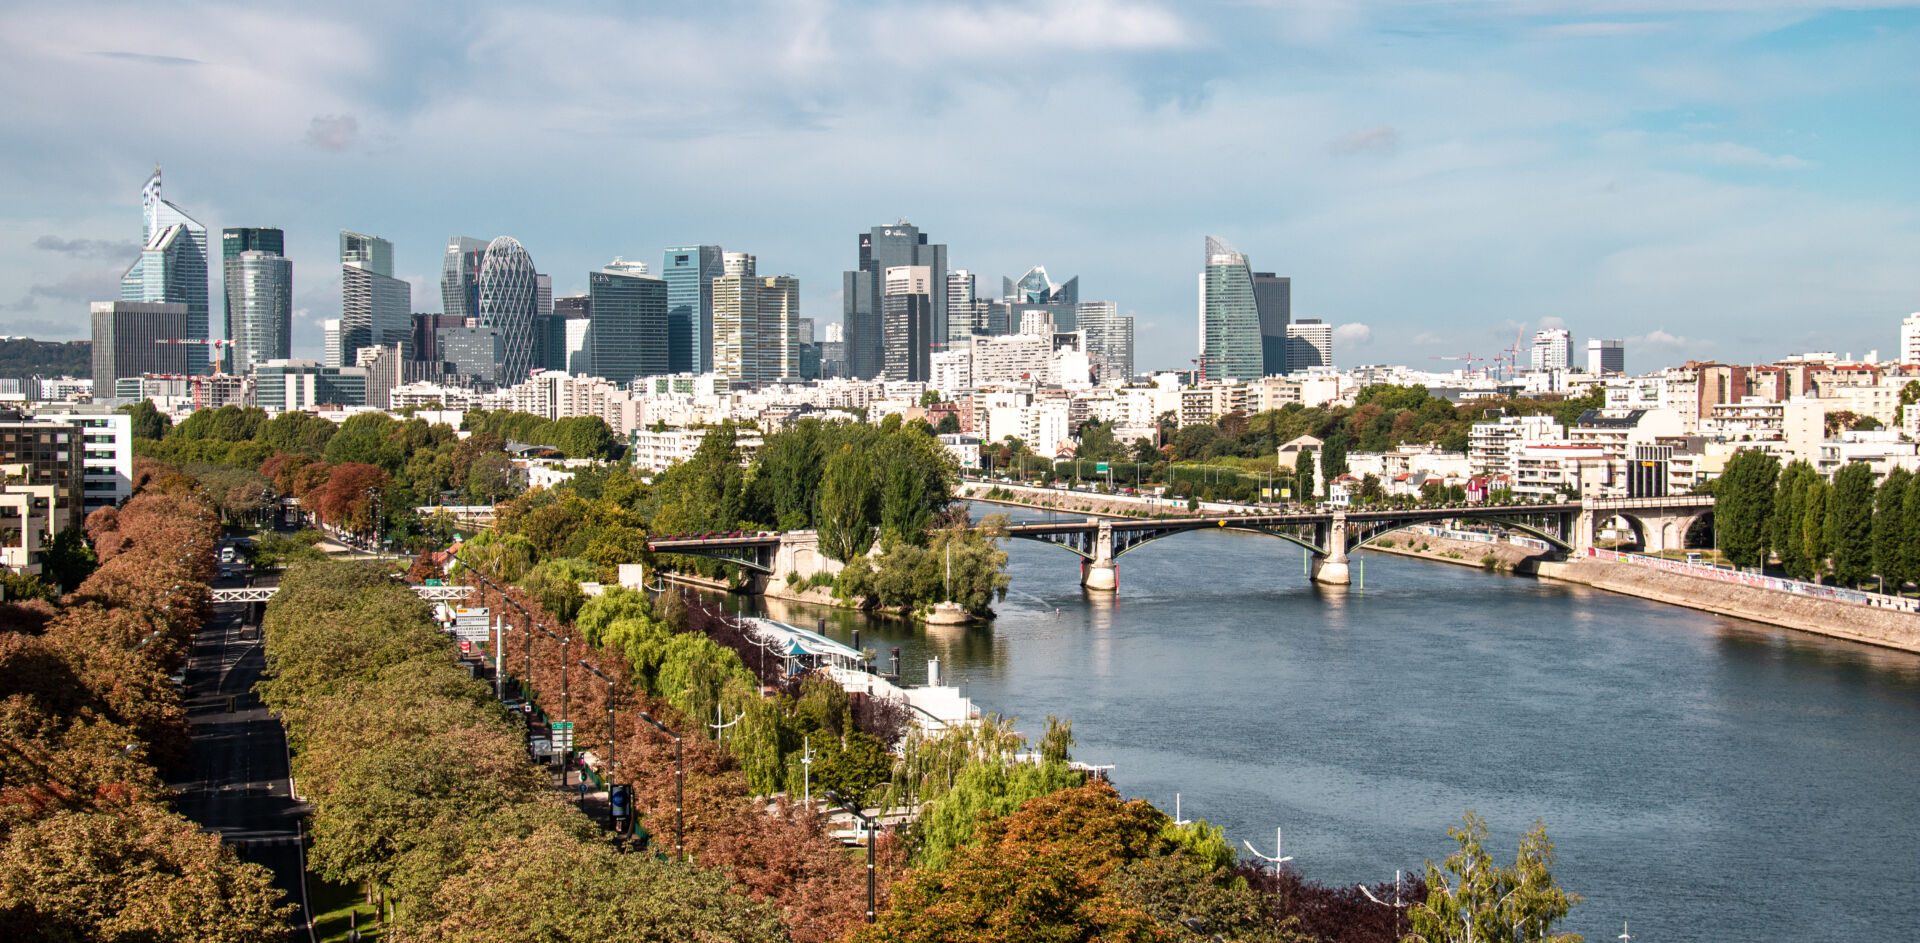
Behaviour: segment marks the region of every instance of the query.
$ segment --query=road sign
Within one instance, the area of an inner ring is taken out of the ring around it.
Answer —
[[[459,649],[462,654],[470,654],[471,652],[472,642],[462,639],[459,643]]]
[[[453,633],[460,640],[474,642],[485,642],[491,637],[492,631],[489,609],[484,607],[460,607],[454,609]]]
[[[1096,462],[1096,473],[1106,473],[1110,471],[1110,465],[1106,462]]]
[[[573,742],[573,721],[556,721],[551,724],[551,739],[556,750],[570,750]]]
[[[424,581],[424,585],[431,587],[437,587],[446,585],[444,580],[429,578]]]

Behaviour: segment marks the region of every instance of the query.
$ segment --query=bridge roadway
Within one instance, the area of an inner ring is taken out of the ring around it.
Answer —
[[[262,603],[270,601],[278,590],[277,584],[270,586],[215,588],[211,591],[211,602],[218,604],[227,603]],[[440,601],[452,602],[467,599],[472,592],[472,588],[464,585],[433,586],[415,585],[409,587],[424,599],[431,602]]]
[[[1347,553],[1385,534],[1413,524],[1455,520],[1494,523],[1536,536],[1566,552],[1582,553],[1593,544],[1598,528],[1610,520],[1624,520],[1635,532],[1644,551],[1655,552],[1683,547],[1686,530],[1713,507],[1711,496],[1689,495],[1653,498],[1601,498],[1557,503],[1366,509],[1265,510],[1251,507],[1244,513],[1153,519],[1087,517],[1082,519],[1014,524],[1007,528],[1008,537],[1051,543],[1083,557],[1082,584],[1094,591],[1114,591],[1119,583],[1116,558],[1149,542],[1182,533],[1212,528],[1258,532],[1295,543],[1314,555],[1313,577],[1322,583],[1343,584],[1348,581]],[[760,573],[777,575],[782,559],[794,556],[790,543],[804,540],[817,547],[817,534],[764,532],[662,537],[648,540],[649,551],[719,558]]]

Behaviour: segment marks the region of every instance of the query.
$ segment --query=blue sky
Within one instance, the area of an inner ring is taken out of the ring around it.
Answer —
[[[1141,367],[1183,367],[1194,349],[1195,283],[1205,234],[1217,234],[1294,282],[1295,314],[1340,324],[1338,361],[1431,363],[1431,355],[1485,354],[1542,323],[1629,341],[1630,369],[1699,357],[1750,361],[1808,349],[1892,352],[1899,321],[1920,299],[1920,4],[1791,0],[1325,0],[1178,4],[1143,0],[953,3],[718,0],[710,3],[269,5],[202,3],[13,5],[0,14],[0,182],[0,333],[84,337],[86,301],[110,298],[139,231],[138,191],[155,160],[165,165],[166,194],[209,226],[280,225],[295,261],[296,354],[318,353],[320,320],[338,314],[336,232],[343,227],[390,237],[418,310],[437,310],[439,256],[448,235],[516,235],[562,294],[585,290],[586,272],[618,254],[658,264],[663,246],[700,240],[756,253],[761,271],[799,275],[805,315],[838,320],[840,272],[854,263],[857,232],[904,216],[950,246],[950,264],[979,272],[985,288],[1036,263],[1135,314]]]

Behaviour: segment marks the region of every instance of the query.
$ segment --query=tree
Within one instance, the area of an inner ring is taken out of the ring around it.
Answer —
[[[1899,405],[1896,409],[1894,424],[1898,426],[1905,426],[1905,409],[1920,401],[1920,380],[1910,380],[1902,387],[1899,397]]]
[[[1808,571],[1808,578],[1818,582],[1827,574],[1831,545],[1828,536],[1828,522],[1831,486],[1825,479],[1816,474],[1805,481],[1802,500],[1801,535],[1801,558]]]
[[[1797,460],[1786,465],[1779,477],[1769,524],[1769,540],[1780,560],[1781,567],[1789,577],[1803,580],[1813,578],[1813,566],[1806,556],[1806,549],[1802,538],[1805,512],[1806,487],[1807,481],[1818,477],[1817,471],[1805,461]]]
[[[1778,458],[1759,450],[1740,450],[1729,460],[1716,486],[1714,512],[1717,520],[1719,549],[1739,568],[1761,567],[1767,560],[1774,489],[1779,472]]]
[[[1857,587],[1873,573],[1872,521],[1874,502],[1873,474],[1869,466],[1860,462],[1851,462],[1836,473],[1827,511],[1827,540],[1830,545],[1836,583]]]
[[[848,563],[866,553],[873,545],[879,506],[879,490],[868,459],[850,445],[844,445],[826,462],[818,497],[817,518],[821,548],[830,558]]]
[[[150,399],[143,399],[136,403],[120,407],[119,411],[130,415],[133,435],[136,440],[159,440],[166,436],[172,425],[170,419],[156,408]]]
[[[1883,480],[1877,489],[1870,531],[1874,571],[1880,576],[1886,589],[1898,593],[1912,575],[1906,568],[1907,547],[1915,537],[1907,528],[1905,509],[1907,495],[1912,486],[1913,476],[1903,468],[1894,467]]]
[[[1902,569],[1909,580],[1920,580],[1920,475],[1910,478],[1902,510],[1905,531],[1907,536],[1902,553]]]
[[[1445,870],[1429,861],[1426,869],[1427,899],[1407,910],[1414,935],[1429,941],[1468,939],[1579,943],[1578,934],[1554,934],[1553,929],[1581,899],[1558,886],[1550,872],[1554,851],[1542,823],[1522,837],[1513,867],[1496,866],[1484,848],[1487,824],[1472,812],[1467,812],[1463,826],[1448,830],[1461,847],[1444,861]]]
[[[94,551],[86,542],[81,527],[68,527],[58,533],[42,552],[42,566],[44,575],[62,592],[72,592],[97,569],[98,561]]]
[[[1297,456],[1294,469],[1295,499],[1301,501],[1310,501],[1317,493],[1315,477],[1315,468],[1314,451],[1310,448],[1302,448]]]
[[[616,443],[611,430],[600,416],[578,416],[554,420],[549,427],[541,431],[542,444],[547,444],[559,449],[571,459],[607,459],[614,454]]]

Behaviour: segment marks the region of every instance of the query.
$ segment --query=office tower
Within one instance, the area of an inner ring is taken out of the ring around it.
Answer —
[[[1032,308],[1019,311],[1018,333],[1040,336],[1051,336],[1059,329],[1053,312],[1045,308]]]
[[[796,338],[799,311],[798,280],[790,275],[759,277],[754,256],[730,252],[723,255],[723,275],[713,282],[713,340],[714,372],[741,386],[755,387],[799,376],[799,355]]]
[[[322,321],[323,343],[323,366],[338,368],[342,366],[344,359],[342,329],[341,319],[326,319]]]
[[[437,334],[441,328],[460,327],[467,325],[468,317],[453,314],[431,313],[414,313],[412,317],[411,341],[413,358],[416,362],[432,364],[441,362]]]
[[[712,370],[713,280],[723,275],[722,247],[716,245],[690,245],[665,249],[662,277],[667,283],[669,291],[669,371],[675,373],[703,373]]]
[[[405,363],[407,359],[407,345],[397,343],[363,348],[358,352],[356,365],[365,371],[365,384],[363,388],[363,405],[381,409],[390,408],[392,390],[405,381]]]
[[[384,238],[343,230],[340,234],[342,297],[339,349],[340,365],[354,365],[359,348],[394,344],[411,344],[411,284],[393,277],[392,244]]]
[[[1587,345],[1587,372],[1594,375],[1615,374],[1624,373],[1624,346],[1622,340],[1614,339],[1589,338]]]
[[[443,259],[441,286],[443,313],[448,316],[466,318],[477,316],[478,307],[478,278],[487,243],[481,240],[463,236],[450,237]]]
[[[935,335],[932,306],[935,277],[932,266],[895,266],[886,268],[882,299],[884,349],[882,375],[886,380],[923,381],[930,379],[932,342]]]
[[[437,360],[447,366],[449,372],[457,376],[484,383],[498,383],[505,352],[500,334],[495,329],[473,326],[440,327],[436,332]]]
[[[553,314],[544,323],[540,341],[543,369],[577,375],[594,375],[589,348],[591,300],[589,294],[555,298]]]
[[[1217,237],[1208,236],[1205,244],[1206,266],[1199,278],[1200,312],[1200,351],[1203,359],[1202,372],[1207,379],[1233,381],[1259,378],[1264,372],[1259,316],[1248,258]]]
[[[1303,319],[1287,325],[1287,350],[1286,373],[1302,372],[1313,367],[1333,367],[1332,326],[1319,319]]]
[[[551,276],[546,274],[536,273],[535,280],[536,289],[535,302],[535,317],[544,317],[552,314],[553,308],[553,300]],[[641,270],[645,272],[645,267],[642,263]]]
[[[669,373],[668,282],[651,276],[647,264],[616,258],[600,270],[589,273],[589,294],[587,303],[591,327],[587,334],[592,374],[624,386],[641,377]],[[559,340],[564,345],[567,340],[563,323]]]
[[[517,384],[531,373],[535,351],[533,332],[537,301],[536,271],[529,255],[518,241],[507,235],[492,239],[485,251],[478,280],[476,325],[498,331],[503,345],[503,358],[498,382],[507,387]]]
[[[1003,277],[1003,304],[1007,306],[1006,318],[1009,330],[1025,330],[1019,326],[1025,323],[1027,311],[1046,311],[1058,331],[1069,332],[1077,330],[1078,276],[1059,284],[1052,282],[1044,266],[1034,266],[1018,279]]]
[[[189,307],[183,303],[120,302],[95,302],[90,305],[92,370],[96,398],[105,399],[115,395],[116,381],[122,378],[138,378],[145,374],[183,375],[187,372],[189,353],[196,348],[189,345],[158,343],[163,340],[187,339],[189,335]]]
[[[821,378],[843,377],[848,375],[846,359],[845,326],[843,322],[828,322],[822,328],[822,339],[820,343],[820,374]]]
[[[976,316],[977,288],[977,277],[968,270],[961,269],[948,272],[946,284],[946,305],[950,336],[948,340],[949,349],[970,351],[970,338],[981,331],[982,326]]]
[[[1118,315],[1116,303],[1108,301],[1081,302],[1077,307],[1080,330],[1085,335],[1088,355],[1092,364],[1099,372],[1099,381],[1104,382],[1127,379],[1133,375],[1133,317]]]
[[[254,369],[256,405],[271,413],[312,409],[323,405],[358,406],[366,404],[367,371],[357,366],[332,367],[307,360],[288,359],[265,362]]]
[[[228,326],[228,336],[233,342],[230,353],[232,372],[243,375],[258,364],[268,360],[289,358],[291,350],[291,294],[292,262],[277,252],[248,250],[224,261]]]
[[[1920,364],[1920,312],[1914,312],[1903,320],[1900,330],[1899,361],[1906,364]]]
[[[242,361],[241,354],[246,341],[242,334],[274,333],[270,328],[242,323],[236,296],[237,286],[232,266],[242,252],[263,252],[273,256],[285,257],[283,231],[276,228],[244,227],[223,229],[222,256],[223,307],[225,322],[225,338],[236,342],[224,355],[228,371],[244,374],[254,361],[288,356],[287,350],[276,348],[261,353],[254,347],[253,360]],[[289,299],[288,324],[277,331],[278,336],[290,339],[290,269],[289,265],[287,291]]]
[[[798,279],[792,275],[760,276],[757,332],[752,342],[757,367],[756,385],[761,385],[803,378],[807,372],[803,367],[803,346],[799,340],[800,304]]]
[[[207,230],[178,207],[161,197],[161,172],[158,166],[143,189],[143,230],[141,255],[121,277],[120,301],[139,303],[180,303],[188,306],[187,339],[209,340],[209,284]],[[209,347],[187,345],[185,372],[201,376],[209,372]]]
[[[845,327],[846,375],[867,380],[883,373],[888,346],[907,343],[885,337],[883,302],[887,270],[897,267],[922,267],[929,270],[929,284],[946,285],[946,245],[930,243],[927,235],[904,219],[891,226],[877,226],[858,236],[859,260],[857,269],[843,274],[843,323]],[[932,336],[944,344],[948,334],[945,290],[929,293]]]
[[[794,336],[795,342],[803,345],[817,343],[815,319],[808,317],[799,317],[794,320]]]
[[[1564,370],[1570,366],[1570,331],[1563,328],[1536,330],[1532,342],[1532,369],[1537,371]]]
[[[1285,374],[1287,367],[1287,327],[1291,320],[1290,278],[1278,276],[1270,272],[1254,272],[1253,277],[1254,298],[1260,326],[1263,373],[1269,376]]]

